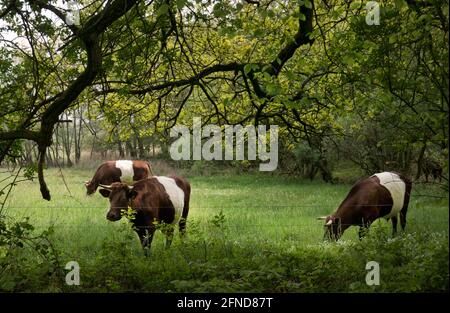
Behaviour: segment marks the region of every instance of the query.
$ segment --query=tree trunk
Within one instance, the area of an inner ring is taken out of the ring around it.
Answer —
[[[131,141],[132,140],[127,140],[125,143],[127,151],[131,158],[136,158],[137,156],[136,149],[133,145]]]
[[[82,109],[78,107],[78,118],[76,115],[76,110],[74,110],[74,138],[75,158],[75,163],[78,164],[80,160],[81,156],[81,144],[82,120],[83,116],[82,115]],[[77,125],[77,119],[78,121],[78,128]]]
[[[125,159],[125,152],[123,148],[122,143],[119,139],[117,142],[117,143],[119,154],[119,158],[123,159],[124,157]]]
[[[145,151],[142,138],[136,133],[136,139],[138,147],[139,158],[142,159],[146,159],[146,151]]]
[[[418,180],[420,177],[422,173],[423,163],[424,156],[426,149],[426,142],[424,142],[422,147],[419,153],[419,155],[417,163],[417,171],[415,179]]]
[[[64,153],[62,154],[65,155],[67,159],[67,161],[66,165],[70,168],[73,164],[71,158],[71,141],[70,130],[69,126],[67,122],[65,122],[62,126],[58,125],[58,129],[60,127],[62,131],[61,132],[61,136]],[[65,119],[68,120],[68,114],[65,114]]]

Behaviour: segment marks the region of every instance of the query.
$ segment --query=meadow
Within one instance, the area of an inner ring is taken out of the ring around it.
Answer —
[[[15,186],[2,212],[8,221],[20,221],[27,217],[37,233],[50,227],[52,231],[48,235],[56,254],[59,270],[51,271],[51,264],[31,249],[19,248],[12,255],[14,262],[9,262],[7,269],[0,271],[0,291],[76,292],[346,292],[393,292],[448,291],[448,194],[432,184],[416,184],[413,188],[407,219],[407,230],[393,238],[391,234],[391,223],[381,219],[375,222],[366,238],[359,240],[356,227],[350,228],[339,242],[331,243],[323,241],[323,222],[315,218],[332,213],[346,195],[351,183],[326,184],[319,180],[311,181],[297,178],[251,173],[188,177],[192,186],[191,204],[187,225],[187,235],[182,241],[177,233],[170,249],[164,248],[164,235],[160,232],[156,233],[149,256],[144,255],[136,235],[125,218],[113,223],[105,218],[110,203],[98,193],[86,197],[83,182],[91,178],[93,169],[48,169],[45,174],[52,197],[50,202],[41,199],[37,180],[22,182]],[[71,260],[79,263],[81,282],[80,286],[67,286],[64,282],[64,265]],[[367,286],[365,264],[370,261],[378,261],[381,269],[381,282],[379,286]]]

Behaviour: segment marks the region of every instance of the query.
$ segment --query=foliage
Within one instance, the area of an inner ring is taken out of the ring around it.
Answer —
[[[117,157],[148,158],[151,150],[168,159],[169,131],[176,124],[192,125],[192,117],[201,117],[205,124],[280,125],[280,139],[291,152],[293,143],[310,147],[319,157],[322,176],[332,182],[331,170],[335,155],[355,163],[367,173],[387,169],[393,169],[419,176],[424,155],[433,155],[448,170],[448,1],[381,1],[380,25],[367,25],[363,2],[321,1],[259,1],[259,6],[252,2],[223,0],[207,1],[134,1],[114,0],[114,5],[127,2],[122,18],[110,22],[102,33],[100,62],[102,68],[64,104],[63,117],[77,116],[72,123],[83,120],[84,131],[76,136],[78,131],[60,123],[55,126],[54,151],[66,150],[67,157],[51,152],[46,159],[65,158],[70,165],[70,138],[83,138],[84,149],[100,152],[103,159],[107,158],[105,151],[117,151]],[[2,6],[2,33],[16,33],[27,39],[27,48],[21,49],[8,36],[0,38],[0,80],[1,120],[0,161],[8,154],[14,160],[22,153],[20,141],[23,129],[53,132],[41,121],[54,111],[52,105],[84,70],[88,53],[79,42],[71,39],[72,29],[44,14],[55,2],[49,1],[46,8],[20,1],[17,7]],[[100,3],[80,1],[81,28],[86,28],[102,8]],[[44,140],[27,136],[42,147]],[[233,166],[245,168],[246,163],[234,162]],[[306,176],[299,165],[294,173]],[[76,163],[80,155],[79,146],[75,152]],[[107,9],[100,16],[111,18]]]
[[[26,218],[21,221],[8,222],[4,216],[0,216],[0,290],[4,292],[41,290],[46,291],[60,291],[62,287],[62,275],[57,252],[49,239],[53,233],[53,228],[35,234],[35,227],[29,222],[29,218]]]

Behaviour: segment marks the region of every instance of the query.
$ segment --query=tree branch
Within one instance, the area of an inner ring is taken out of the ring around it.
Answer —
[[[234,63],[227,64],[217,64],[204,69],[198,73],[198,74],[186,79],[182,79],[154,85],[141,89],[133,89],[126,92],[134,95],[139,95],[149,93],[149,92],[161,90],[172,87],[179,87],[189,85],[198,84],[201,79],[211,74],[219,72],[231,72],[242,71],[245,65],[246,64]],[[112,88],[100,91],[98,94],[105,94],[118,92],[121,88]]]
[[[100,70],[102,63],[102,53],[98,39],[98,35],[105,31],[111,24],[130,10],[138,1],[136,0],[117,0],[108,2],[103,10],[89,19],[81,30],[72,25],[68,25],[81,40],[87,55],[87,64],[85,70],[80,74],[76,80],[71,83],[67,89],[56,97],[46,109],[42,115],[41,126],[39,132],[27,130],[25,125],[15,130],[6,132],[0,132],[0,140],[12,141],[19,139],[29,139],[35,141],[38,145],[39,154],[38,171],[38,175],[41,193],[44,199],[51,200],[50,193],[45,182],[43,172],[46,150],[52,144],[52,136],[55,124],[58,122],[60,114],[64,112],[77,98],[83,90],[93,82]],[[54,7],[42,1],[36,1],[35,4],[42,8],[48,9],[65,21],[65,17],[63,13]]]
[[[300,7],[299,28],[297,32],[294,37],[294,40],[290,42],[280,51],[275,59],[271,63],[271,68],[266,71],[271,75],[278,76],[285,63],[293,56],[295,52],[301,45],[311,44],[315,41],[309,37],[313,29],[313,20],[314,4],[313,0],[311,0],[311,8],[309,8],[304,4]]]

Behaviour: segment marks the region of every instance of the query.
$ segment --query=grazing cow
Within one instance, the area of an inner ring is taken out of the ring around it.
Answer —
[[[115,161],[107,161],[100,165],[91,180],[84,183],[87,190],[87,195],[94,194],[100,184],[107,185],[117,182],[123,182],[130,183],[153,176],[152,170],[149,162],[136,160],[135,161],[127,160],[119,160]]]
[[[333,215],[318,218],[325,220],[325,237],[331,239],[338,240],[345,230],[351,226],[359,226],[359,237],[361,238],[375,220],[381,217],[392,220],[393,230],[394,236],[397,231],[397,216],[400,215],[400,220],[403,231],[406,225],[406,217],[412,185],[410,180],[402,175],[394,172],[382,172],[365,179],[358,181],[351,189],[347,196]]]
[[[162,229],[166,236],[166,247],[170,246],[173,237],[174,225],[178,222],[181,235],[185,230],[186,219],[188,214],[191,188],[189,182],[182,178],[173,176],[169,177],[161,176],[156,176],[151,178],[138,181],[131,185],[123,183],[114,183],[108,186],[102,184],[99,192],[105,197],[109,197],[110,205],[110,209],[106,216],[109,221],[116,221],[120,219],[122,214],[122,210],[130,207],[134,214],[132,220],[134,228],[140,239],[143,248],[150,247],[156,227],[155,222],[167,224]]]

